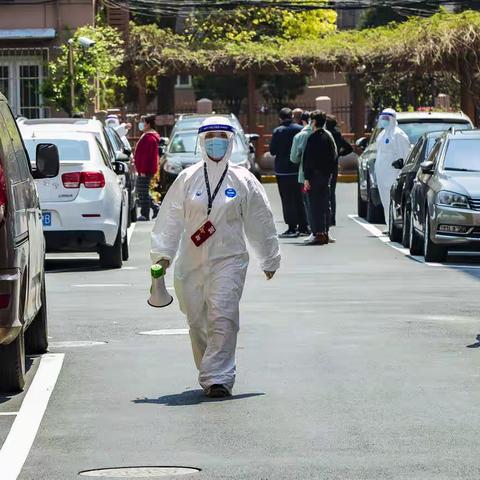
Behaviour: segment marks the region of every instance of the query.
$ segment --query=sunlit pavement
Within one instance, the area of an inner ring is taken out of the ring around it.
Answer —
[[[147,306],[150,223],[138,223],[131,239],[131,259],[122,270],[100,270],[94,255],[49,256],[47,281],[50,313],[51,357],[29,361],[28,387],[39,393],[0,398],[0,442],[7,440],[13,455],[0,455],[0,480],[8,480],[3,473],[21,467],[20,480],[68,480],[77,478],[80,471],[108,467],[145,466],[183,466],[200,468],[203,472],[183,478],[279,480],[304,479],[372,480],[377,479],[479,479],[480,471],[478,460],[480,419],[479,354],[480,271],[478,258],[463,257],[442,265],[431,266],[412,258],[354,220],[356,185],[339,185],[339,226],[333,231],[338,243],[321,247],[304,247],[301,240],[282,240],[283,267],[274,280],[267,282],[252,258],[243,301],[238,353],[238,376],[233,398],[225,401],[206,401],[199,392],[184,318],[176,303],[160,311]],[[275,184],[267,186],[280,232],[284,227]]]

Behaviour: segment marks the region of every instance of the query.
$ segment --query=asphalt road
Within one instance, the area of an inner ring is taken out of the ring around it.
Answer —
[[[202,473],[182,477],[202,480],[233,479],[277,480],[476,479],[480,477],[478,454],[480,446],[480,351],[478,342],[480,261],[471,257],[452,259],[447,265],[427,265],[389,244],[374,227],[360,224],[347,215],[355,213],[355,185],[339,185],[339,226],[333,231],[338,243],[322,247],[306,247],[296,240],[282,241],[283,265],[277,277],[268,283],[252,259],[243,300],[238,355],[238,379],[232,400],[206,402],[198,388],[185,322],[176,303],[160,312],[147,306],[150,223],[138,223],[131,239],[131,259],[122,270],[100,271],[94,258],[59,256],[50,257],[47,276],[50,318],[51,355],[30,359],[26,394],[0,398],[0,443],[7,439],[0,452],[0,480],[16,478],[15,469],[21,469],[19,480],[77,480],[79,471],[105,467],[148,466],[186,466],[202,468]],[[275,184],[267,186],[280,231],[283,227]],[[180,329],[177,335],[139,335],[143,331]],[[107,342],[85,346],[64,342]]]

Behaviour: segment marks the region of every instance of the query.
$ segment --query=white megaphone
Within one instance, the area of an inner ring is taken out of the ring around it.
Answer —
[[[156,264],[151,266],[151,270],[152,284],[150,292],[150,297],[148,300],[148,304],[153,307],[159,308],[169,306],[173,301],[173,297],[166,291],[164,276],[165,278],[165,269],[160,265]]]

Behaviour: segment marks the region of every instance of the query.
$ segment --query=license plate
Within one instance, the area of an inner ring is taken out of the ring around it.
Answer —
[[[52,217],[51,212],[43,212],[42,215],[42,220],[43,226],[51,226],[52,222]]]

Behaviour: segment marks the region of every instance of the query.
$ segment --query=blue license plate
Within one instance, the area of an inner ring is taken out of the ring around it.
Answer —
[[[52,217],[51,212],[43,212],[42,215],[42,220],[43,226],[51,226],[52,222]]]

